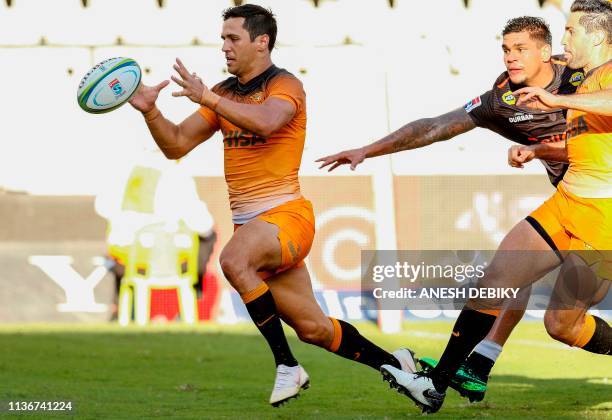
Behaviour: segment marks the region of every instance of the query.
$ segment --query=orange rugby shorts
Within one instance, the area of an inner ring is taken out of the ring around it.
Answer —
[[[273,272],[268,271],[259,273],[261,277],[265,279],[274,275],[292,268],[304,266],[303,261],[310,251],[314,239],[315,227],[315,220],[311,201],[301,198],[285,203],[269,210],[257,216],[256,218],[275,225],[279,227],[278,238],[281,248],[281,265]],[[235,225],[234,230],[238,229],[241,225]]]
[[[612,279],[612,199],[604,198],[585,198],[577,196],[567,191],[560,182],[556,193],[529,215],[534,218],[554,243],[558,250],[574,251],[590,265],[598,264],[597,274],[606,279]]]

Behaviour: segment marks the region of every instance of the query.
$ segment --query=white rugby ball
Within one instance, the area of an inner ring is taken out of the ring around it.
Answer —
[[[118,57],[105,60],[96,65],[84,76],[79,85],[77,93],[77,98],[79,106],[88,113],[103,113],[111,111],[119,107],[128,101],[138,89],[142,75],[141,70],[137,62],[130,58]]]

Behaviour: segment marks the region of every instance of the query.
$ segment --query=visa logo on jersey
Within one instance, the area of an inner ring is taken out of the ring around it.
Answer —
[[[119,81],[115,77],[109,84],[109,86],[113,92],[116,97],[118,97],[122,96],[125,92],[124,88],[123,87]]]
[[[244,133],[240,131],[230,131],[224,138],[225,148],[231,148],[242,147],[255,146],[259,144],[265,144],[268,142],[265,138],[249,133],[248,132]]]

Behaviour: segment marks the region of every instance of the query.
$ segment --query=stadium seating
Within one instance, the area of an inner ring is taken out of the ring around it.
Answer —
[[[279,45],[295,46],[308,45],[313,45],[318,37],[317,32],[328,30],[314,23],[318,14],[313,5],[309,0],[294,0],[290,1],[282,0],[254,0],[249,3],[257,4],[267,8],[271,8],[277,17],[279,29],[277,38]]]
[[[5,24],[0,24],[0,44],[24,45],[38,44],[43,37],[47,44],[56,45],[102,45],[114,43],[117,37],[117,32],[113,30],[118,20],[108,9],[102,10],[95,8],[83,8],[80,0],[21,0],[13,2],[6,15],[0,15],[1,20],[7,19]],[[104,25],[99,24],[104,21]]]
[[[514,0],[510,3],[504,0],[470,0],[468,18],[469,22],[473,24],[478,30],[483,31],[489,36],[496,36],[500,34],[505,23],[510,19],[514,17],[529,15],[533,15],[540,9],[536,0]],[[484,16],[488,17],[485,19],[481,18]]]
[[[381,25],[377,22],[390,22],[396,11],[388,7],[388,2],[382,1],[358,0],[339,0],[332,4],[336,4],[335,11],[335,18],[329,24],[342,29],[343,42],[348,41],[360,45],[364,45],[373,48],[379,48],[390,42],[393,38],[393,32],[397,29],[396,25]],[[323,6],[328,2],[323,2],[321,7],[324,11]]]
[[[170,77],[175,56],[179,56],[211,86],[228,76],[220,49],[221,11],[234,4],[232,0],[165,0],[161,9],[156,0],[89,0],[87,8],[78,0],[15,0],[11,7],[0,1],[0,44],[12,48],[0,48],[2,61],[23,63],[18,67],[4,66],[9,80],[37,80],[36,84],[12,83],[4,91],[13,99],[0,105],[7,122],[0,140],[24,158],[12,159],[13,153],[0,156],[0,186],[42,193],[91,192],[95,183],[103,182],[104,171],[113,159],[126,159],[151,139],[139,115],[127,107],[103,116],[89,115],[78,109],[74,96],[80,78],[90,66],[105,58],[122,55],[136,58],[144,69],[144,82],[152,85]],[[318,174],[313,159],[345,147],[354,147],[377,138],[415,118],[437,115],[455,108],[488,89],[496,76],[503,71],[499,32],[512,13],[542,15],[552,24],[554,51],[558,52],[565,17],[554,5],[539,9],[536,0],[517,0],[510,3],[500,0],[472,0],[466,9],[461,0],[395,1],[392,9],[385,0],[321,0],[318,8],[309,0],[253,0],[257,4],[272,8],[279,20],[279,35],[273,61],[297,75],[304,83],[308,97],[309,126],[302,174]],[[187,159],[194,162],[195,175],[222,175],[222,145],[218,136],[193,151]],[[393,156],[395,170],[430,174],[435,166],[435,154],[415,152]],[[487,142],[491,135],[476,131],[455,142],[438,146],[478,153],[491,147],[498,153],[505,153],[506,142]],[[170,119],[178,121],[198,108],[188,100],[170,97],[176,86],[172,84],[160,94],[159,105]],[[37,96],[39,86],[52,87],[54,106],[34,111],[40,124],[24,129],[31,107],[30,98]],[[459,166],[444,170],[507,172],[505,166],[489,161],[481,166]],[[28,177],[34,167],[46,172],[48,177]],[[42,39],[54,48],[30,48],[40,45]],[[539,171],[533,164],[520,173]],[[38,70],[43,61],[47,70],[41,74]],[[43,158],[53,151],[54,161]],[[34,155],[26,153],[33,148],[41,153]],[[49,133],[62,133],[49,140]],[[202,45],[193,47],[194,38]],[[113,135],[120,126],[121,136]],[[206,159],[207,165],[195,163]]]
[[[120,0],[90,0],[90,6],[86,9],[96,16],[106,16],[112,23],[105,29],[113,40],[120,39],[124,45],[172,46],[182,46],[194,44],[215,45],[221,45],[220,37],[222,21],[222,11],[234,5],[231,0],[166,0],[161,8],[155,0],[131,0],[127,2]],[[120,10],[125,19],[112,21],[111,17],[115,10]]]
[[[316,168],[315,159],[329,153],[336,152],[339,148],[354,147],[365,143],[386,133],[385,81],[384,66],[376,59],[374,50],[358,46],[339,46],[322,48],[303,48],[296,54],[291,51],[283,52],[279,49],[275,58],[278,64],[294,72],[302,81],[307,94],[308,118],[307,141],[303,159],[302,174],[307,175],[321,174]]]
[[[468,28],[462,25],[467,16],[467,12],[463,4],[462,0],[434,0],[424,1],[396,0],[391,17],[394,31],[398,31],[403,36],[410,36],[425,37],[433,39],[443,38],[446,41],[450,41],[448,34],[452,32],[453,38],[460,37]]]
[[[160,27],[159,11],[155,0],[131,0],[127,2],[120,0],[90,0],[84,14],[85,19],[91,27],[96,29],[105,34],[109,41],[105,44],[113,44],[119,41],[126,43],[151,43],[145,39],[150,39],[155,33],[160,31]]]
[[[105,119],[81,111],[77,105],[76,94],[79,81],[91,65],[89,50],[80,48],[32,48],[12,49],[2,48],[0,52],[0,62],[20,64],[3,67],[3,77],[14,82],[4,84],[3,93],[8,100],[0,101],[0,111],[3,123],[0,145],[8,153],[0,153],[0,184],[15,190],[25,190],[40,194],[68,194],[91,191],[92,177],[99,177],[112,160],[102,160],[99,152],[106,148],[102,138],[113,132],[112,128],[100,129],[105,127]],[[39,70],[43,62],[45,71]]]
[[[160,27],[151,29],[157,33],[152,36],[153,42],[147,42],[153,45],[166,45],[189,44],[196,40],[204,44],[221,45],[222,41],[220,37],[222,22],[222,11],[234,5],[231,0],[210,0],[206,1],[192,0],[166,0],[161,11],[161,18]],[[159,28],[169,27],[169,30],[160,31]]]
[[[51,9],[51,2],[43,0],[25,0],[14,3],[10,8],[3,1],[0,7],[0,45],[21,45],[23,46],[40,44],[41,39],[44,34],[45,27],[50,21],[44,18]],[[75,0],[73,5],[68,6],[67,9],[71,10],[76,9],[77,4]],[[47,8],[47,14],[43,13]],[[60,4],[59,9],[63,9]]]

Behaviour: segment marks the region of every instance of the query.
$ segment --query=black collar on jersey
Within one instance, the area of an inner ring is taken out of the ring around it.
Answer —
[[[234,91],[239,95],[243,96],[248,95],[261,88],[262,84],[266,81],[278,71],[278,68],[273,64],[263,72],[250,80],[245,84],[241,84],[236,77],[236,84],[234,87]]]

